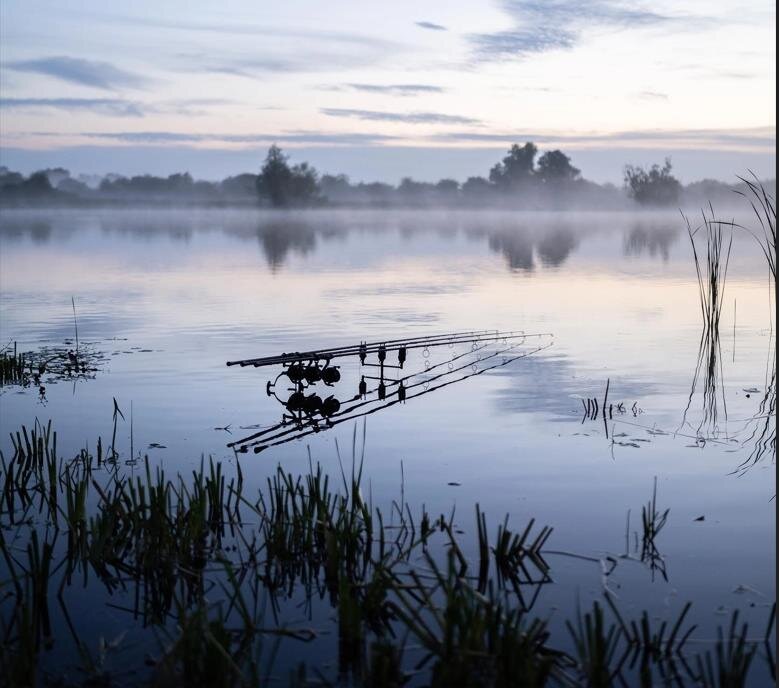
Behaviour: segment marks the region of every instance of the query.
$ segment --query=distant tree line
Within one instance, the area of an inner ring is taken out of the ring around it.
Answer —
[[[568,155],[557,149],[541,153],[533,142],[522,145],[512,145],[504,157],[490,169],[487,177],[474,176],[461,183],[453,179],[443,179],[435,183],[421,182],[405,176],[397,186],[380,182],[353,182],[344,174],[320,174],[305,161],[294,165],[277,145],[271,146],[258,173],[244,173],[216,182],[194,180],[189,173],[178,173],[163,177],[143,175],[129,177],[113,174],[104,177],[74,176],[61,167],[42,170],[26,176],[0,166],[0,205],[64,205],[140,203],[183,205],[239,205],[283,208],[337,206],[401,207],[441,206],[446,207],[502,207],[523,209],[590,208],[629,208],[632,203],[650,207],[662,207],[732,197],[732,187],[721,182],[705,180],[684,186],[673,176],[671,160],[645,168],[631,165],[624,167],[624,187],[594,183],[583,178]]]

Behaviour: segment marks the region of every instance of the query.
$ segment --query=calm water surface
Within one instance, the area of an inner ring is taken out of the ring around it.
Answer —
[[[634,553],[635,532],[657,476],[659,506],[671,513],[657,544],[665,560],[667,579],[638,562],[622,559],[608,580],[627,613],[645,608],[666,619],[691,600],[700,638],[711,638],[735,607],[762,628],[775,593],[775,464],[773,451],[755,461],[753,431],[760,423],[760,401],[771,385],[774,344],[766,266],[755,244],[740,236],[734,241],[723,314],[718,428],[704,422],[700,381],[690,401],[701,331],[697,284],[687,234],[679,214],[589,214],[339,211],[289,213],[148,210],[122,211],[3,212],[0,239],[0,337],[24,350],[63,342],[74,335],[71,297],[75,297],[79,337],[108,357],[95,379],[46,385],[45,399],[34,390],[3,389],[0,402],[2,438],[23,423],[53,419],[65,454],[110,433],[113,398],[133,422],[132,445],[171,472],[195,468],[203,453],[241,465],[248,482],[258,485],[279,462],[292,472],[307,470],[307,450],[332,473],[338,472],[336,442],[345,458],[352,454],[353,422],[254,454],[235,455],[226,444],[281,420],[282,407],[265,393],[270,370],[226,368],[226,360],[385,339],[483,328],[553,334],[550,348],[366,417],[365,476],[375,502],[388,504],[404,488],[406,500],[435,514],[456,509],[456,522],[467,535],[473,535],[473,504],[479,501],[494,523],[507,513],[518,528],[530,519],[555,527],[547,549],[596,557]],[[550,552],[553,584],[543,587],[533,609],[559,626],[576,606],[602,594],[600,565]],[[603,398],[608,378],[613,419],[583,420],[583,398]],[[409,352],[409,368],[441,364],[465,348]],[[83,621],[98,628],[126,625],[126,617],[88,610]],[[357,363],[341,362],[346,397],[356,393]],[[118,428],[129,454],[129,421]],[[519,351],[533,349],[541,340],[528,339]]]

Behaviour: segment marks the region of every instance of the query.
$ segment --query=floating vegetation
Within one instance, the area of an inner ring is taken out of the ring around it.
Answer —
[[[0,353],[0,388],[14,386],[23,388],[34,387],[45,393],[45,385],[81,379],[93,379],[107,360],[107,356],[92,343],[80,342],[77,348],[70,340],[61,345],[55,346],[44,346],[34,350],[18,352],[16,343],[7,345]]]
[[[485,513],[476,505],[476,541],[464,542],[451,516],[432,517],[423,507],[417,516],[403,498],[385,512],[363,496],[363,459],[358,457],[355,432],[351,468],[333,480],[313,462],[306,474],[297,477],[278,466],[255,496],[248,493],[240,463],[229,476],[224,464],[205,459],[189,476],[169,476],[145,457],[139,469],[124,473],[114,441],[120,410],[115,403],[113,437],[107,451],[99,438],[94,453],[85,449],[70,460],[57,456],[57,435],[50,424],[21,429],[12,435],[13,456],[0,455],[0,673],[8,684],[250,686],[280,680],[274,669],[282,643],[301,647],[328,635],[313,612],[315,607],[331,608],[337,632],[337,665],[317,666],[315,652],[289,678],[289,685],[306,686],[335,683],[371,686],[514,686],[520,676],[527,686],[634,685],[653,674],[675,685],[697,685],[714,677],[722,685],[741,685],[763,646],[770,669],[774,611],[763,638],[748,638],[745,628],[722,631],[714,648],[696,656],[687,653],[694,627],[686,627],[689,603],[670,621],[656,624],[645,611],[636,622],[624,618],[606,589],[606,607],[598,603],[568,624],[573,649],[553,636],[546,621],[531,613],[538,590],[553,580],[545,549],[553,530],[530,521],[515,531],[505,518],[490,541]],[[658,510],[655,493],[641,514],[648,548],[664,527],[668,512]],[[70,609],[86,596],[93,602],[103,598],[112,615],[84,617]]]
[[[608,421],[615,420],[615,413],[617,418],[625,416],[629,413],[636,419],[643,411],[636,400],[629,408],[624,401],[615,403],[609,401],[610,379],[607,379],[604,395],[600,402],[597,397],[581,398],[583,413],[581,422],[603,420],[605,438],[610,439]],[[617,441],[616,437],[627,437],[624,433],[616,434],[612,431],[611,435],[612,445],[629,446],[638,447],[634,442],[625,442]]]

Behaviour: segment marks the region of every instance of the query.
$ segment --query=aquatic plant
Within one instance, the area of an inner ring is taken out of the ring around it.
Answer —
[[[776,276],[776,262],[777,242],[776,219],[776,203],[774,198],[754,174],[750,180],[743,177],[738,177],[746,186],[746,191],[735,191],[748,201],[760,226],[760,230],[753,230],[737,223],[731,223],[733,227],[746,231],[755,239],[764,255],[767,265],[775,284]]]
[[[702,416],[696,431],[699,436],[714,436],[719,432],[720,404],[727,419],[727,407],[723,389],[720,332],[721,313],[724,300],[725,287],[732,243],[732,235],[725,237],[725,224],[715,219],[713,208],[709,207],[710,215],[702,214],[703,223],[694,229],[686,217],[688,234],[692,248],[698,284],[700,308],[703,322],[696,364],[687,405],[681,424],[685,424],[699,380],[703,378],[703,395]],[[695,237],[700,233],[704,235],[705,253],[699,252]]]
[[[475,560],[470,560],[452,516],[433,518],[423,509],[417,518],[401,493],[388,515],[362,496],[363,458],[358,456],[354,431],[351,472],[343,468],[335,482],[312,461],[306,474],[296,477],[278,466],[255,498],[247,494],[240,465],[230,477],[221,463],[203,458],[191,475],[170,477],[144,457],[139,470],[124,473],[114,441],[106,458],[99,440],[95,454],[85,449],[69,460],[59,457],[54,429],[37,423],[12,435],[13,457],[0,456],[0,671],[10,685],[36,685],[76,669],[88,685],[108,685],[116,678],[115,656],[134,667],[131,681],[155,685],[236,686],[267,684],[281,643],[308,643],[319,637],[318,629],[285,620],[282,605],[321,599],[334,611],[338,653],[338,682],[396,688],[421,675],[429,686],[515,685],[519,675],[528,686],[628,683],[638,674],[645,683],[653,674],[675,683],[747,675],[760,642],[732,632],[691,670],[684,656],[693,627],[685,627],[689,604],[674,618],[657,626],[646,611],[636,620],[624,619],[611,596],[568,624],[573,654],[557,647],[545,621],[531,614],[533,603],[521,591],[551,582],[551,570],[543,556],[551,528],[537,528],[532,520],[515,532],[504,518],[490,543],[486,514],[476,506]],[[134,642],[96,640],[69,609],[69,598],[79,584],[91,595],[103,588],[106,602],[115,613],[126,614]],[[663,528],[669,511],[657,508],[656,488],[641,517],[648,548]],[[51,662],[48,652],[64,636],[74,643],[68,666]],[[319,668],[310,681],[305,663],[290,678],[291,686],[329,683]],[[146,637],[144,660],[139,657],[138,637]]]
[[[751,179],[739,177],[746,190],[735,190],[749,202],[759,228],[750,228],[740,222],[717,220],[711,207],[709,216],[704,212],[702,225],[693,229],[688,219],[687,224],[697,274],[703,326],[694,376],[682,423],[685,423],[699,379],[703,377],[703,415],[696,432],[704,440],[718,433],[718,410],[720,397],[726,420],[727,408],[724,394],[719,327],[732,240],[733,231],[744,231],[754,238],[766,261],[772,285],[774,304],[777,298],[776,281],[776,254],[777,244],[775,199],[754,174]],[[733,472],[742,472],[758,462],[766,455],[774,456],[776,447],[776,359],[775,340],[772,335],[769,339],[768,363],[764,396],[754,417],[747,422],[745,429],[750,435],[741,444],[751,444],[750,456]],[[706,247],[705,262],[703,251],[699,254],[695,239],[699,231],[705,234]],[[725,252],[725,231],[730,232]],[[773,312],[768,316],[772,324]]]
[[[619,625],[611,624],[607,626],[602,607],[595,601],[591,612],[586,612],[582,618],[581,609],[577,610],[576,625],[566,620],[566,625],[576,648],[577,672],[587,685],[593,688],[605,688],[612,685],[627,657],[628,649],[622,642],[622,633]]]
[[[718,636],[714,652],[708,651],[696,658],[697,672],[696,678],[704,688],[737,688],[746,685],[746,678],[757,651],[757,644],[747,642],[748,625],[744,623],[739,631],[737,630],[739,611],[734,609],[726,636],[721,626],[718,630]]]
[[[549,634],[543,621],[535,619],[529,622],[521,608],[508,608],[490,586],[486,595],[475,590],[459,572],[454,552],[450,549],[445,570],[441,569],[430,553],[424,554],[432,578],[428,583],[415,571],[408,572],[408,579],[398,576],[395,580],[395,599],[391,604],[399,619],[424,649],[424,655],[417,668],[432,664],[430,682],[431,686],[471,686],[486,683],[495,686],[513,686],[520,675],[526,686],[546,686],[564,655],[546,647]]]
[[[33,387],[45,390],[45,385],[76,379],[93,379],[100,370],[106,359],[105,354],[90,343],[80,342],[77,355],[68,343],[56,346],[44,346],[30,351],[18,351],[15,341],[12,349],[10,345],[0,351],[0,388],[8,386],[16,386],[24,388]]]

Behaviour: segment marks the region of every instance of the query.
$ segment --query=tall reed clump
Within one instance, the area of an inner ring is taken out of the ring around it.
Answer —
[[[746,192],[736,191],[749,201],[761,229],[754,230],[733,222],[733,226],[748,232],[756,240],[764,255],[776,289],[776,262],[777,242],[776,219],[776,203],[774,198],[765,188],[765,187],[753,173],[753,179],[739,178],[746,186]]]
[[[717,432],[718,404],[717,387],[722,387],[722,369],[719,330],[724,291],[733,233],[740,231],[748,233],[755,241],[764,257],[768,270],[773,306],[770,310],[769,321],[771,326],[764,396],[759,409],[747,423],[745,431],[749,436],[742,443],[751,445],[750,455],[734,472],[742,472],[758,462],[765,456],[775,454],[776,444],[776,350],[773,332],[773,315],[777,297],[776,276],[776,258],[777,244],[775,199],[753,173],[751,179],[739,176],[744,188],[735,192],[746,199],[752,210],[757,226],[750,227],[733,220],[727,221],[715,219],[711,206],[709,215],[704,214],[704,224],[694,229],[687,223],[697,271],[703,325],[697,365],[688,403],[683,420],[684,425],[700,375],[703,371],[704,393],[703,417],[697,431],[705,440],[704,428],[713,433]],[[706,247],[699,252],[695,237],[700,233],[705,234]],[[721,400],[726,419],[727,409],[723,390]],[[725,233],[730,234],[726,242]]]
[[[0,386],[4,386],[10,384],[21,384],[25,378],[27,369],[29,365],[24,353],[19,353],[4,350],[0,352]]]
[[[703,403],[702,416],[696,432],[704,438],[709,435],[716,435],[719,430],[719,405],[721,400],[723,412],[727,420],[727,408],[724,394],[720,337],[721,314],[724,301],[725,287],[732,245],[732,232],[726,231],[726,224],[714,219],[714,210],[710,207],[710,216],[704,210],[702,224],[694,228],[687,218],[687,227],[695,264],[698,285],[700,306],[703,324],[694,376],[687,406],[684,413],[682,424],[686,422],[699,379],[703,377]]]
[[[705,331],[717,332],[719,328],[728,267],[732,245],[732,233],[726,238],[725,224],[715,219],[713,208],[710,207],[710,215],[702,214],[702,224],[693,229],[692,224],[687,219],[687,228],[693,252],[699,289],[700,305]],[[700,233],[704,234],[705,252],[699,253],[695,238]]]
[[[749,435],[743,444],[752,446],[748,457],[736,470],[743,471],[759,462],[765,456],[776,456],[776,337],[770,337],[766,375],[765,390],[758,409],[753,418],[748,424]],[[775,199],[753,174],[753,179],[739,178],[746,186],[746,191],[738,191],[750,204],[759,227],[752,228],[736,223],[731,223],[734,228],[747,232],[752,236],[762,251],[768,268],[773,289],[773,305],[768,318],[772,318],[777,301],[776,268],[777,237],[776,226],[776,204]]]

